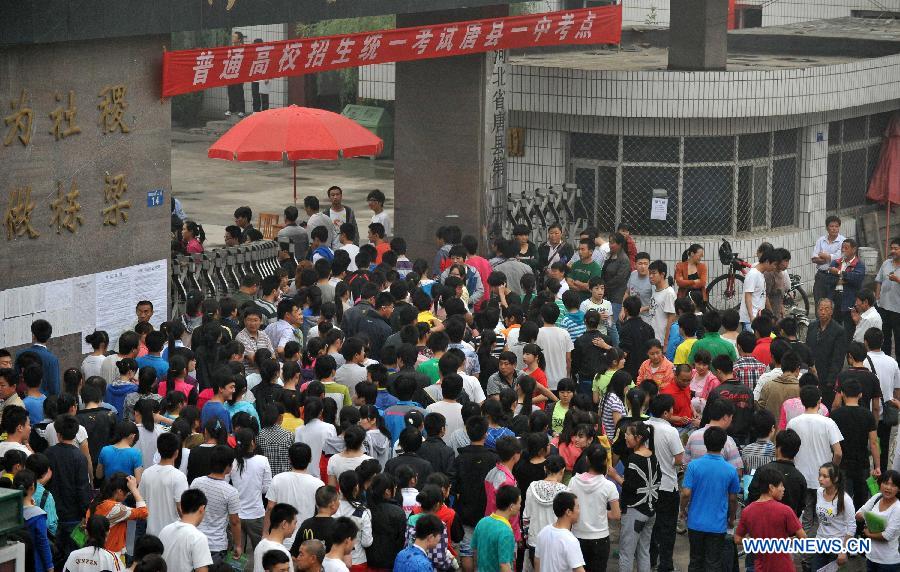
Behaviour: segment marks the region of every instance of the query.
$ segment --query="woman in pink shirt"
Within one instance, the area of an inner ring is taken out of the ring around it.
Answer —
[[[788,422],[795,417],[799,416],[805,412],[805,408],[801,402],[799,397],[794,397],[784,401],[781,408],[778,425],[779,430],[785,429]],[[812,373],[806,373],[799,378],[799,385],[801,388],[806,385],[817,385],[817,378]],[[825,416],[829,416],[829,409],[825,405],[820,403],[818,414]]]
[[[202,226],[191,220],[184,221],[181,233],[185,251],[189,254],[202,253],[204,250],[202,243],[205,239],[205,235]]]
[[[701,349],[695,352],[693,377],[690,386],[692,397],[692,406],[696,414],[702,415],[709,393],[720,384],[719,380],[710,370],[710,366],[712,358],[709,352]]]

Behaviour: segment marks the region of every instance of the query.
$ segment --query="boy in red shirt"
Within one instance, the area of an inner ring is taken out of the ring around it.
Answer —
[[[807,538],[802,526],[793,510],[780,502],[784,493],[783,475],[775,468],[768,466],[763,466],[756,472],[755,477],[760,484],[761,495],[759,499],[744,509],[734,535],[736,545],[741,546],[743,538],[747,537],[764,539],[769,538]],[[782,572],[794,569],[792,555],[788,553],[754,553],[754,567],[757,572]]]

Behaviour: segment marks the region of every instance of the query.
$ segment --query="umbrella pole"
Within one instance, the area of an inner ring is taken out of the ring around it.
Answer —
[[[889,197],[887,200],[886,226],[885,237],[885,250],[884,250],[886,259],[889,255],[890,249],[891,232],[890,229],[891,221],[890,223],[891,213],[891,202]]]
[[[292,161],[293,167],[293,195],[294,205],[296,206],[297,202],[297,198],[296,177],[296,161]]]

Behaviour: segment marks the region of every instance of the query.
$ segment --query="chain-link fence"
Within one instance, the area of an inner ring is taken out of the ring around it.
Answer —
[[[882,140],[891,116],[890,112],[829,123],[829,140],[828,173],[826,196],[826,206],[829,211],[854,207],[864,204],[869,181],[879,161]]]
[[[611,232],[620,221],[631,225],[635,233],[645,236],[680,237],[734,235],[738,233],[794,226],[797,212],[798,164],[799,137],[797,129],[735,136],[676,137],[625,136],[571,133],[569,144],[569,179],[578,187],[587,221],[602,230]]]

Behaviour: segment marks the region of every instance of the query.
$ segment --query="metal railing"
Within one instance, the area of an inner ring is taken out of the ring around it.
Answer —
[[[280,247],[277,241],[258,241],[234,247],[211,249],[199,254],[175,255],[172,260],[170,282],[170,298],[172,302],[172,316],[179,316],[184,311],[188,291],[201,290],[206,298],[222,299],[234,293],[239,289],[242,279],[248,274],[255,274],[263,278],[273,274],[281,268],[278,257]],[[292,257],[294,244],[285,244]]]

